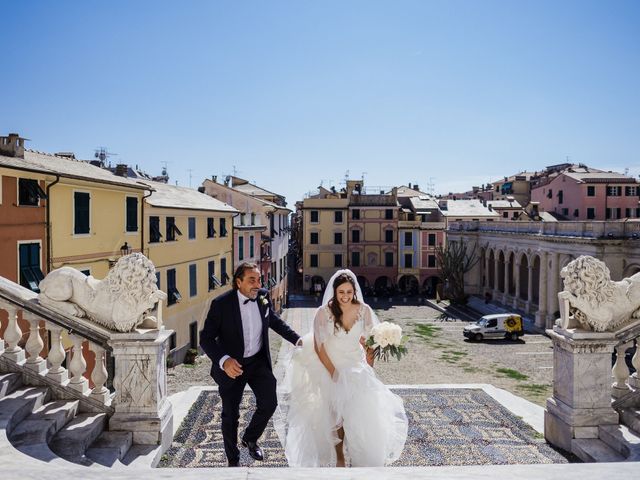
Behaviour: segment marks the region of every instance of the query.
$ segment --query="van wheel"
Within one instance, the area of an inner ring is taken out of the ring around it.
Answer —
[[[519,335],[515,332],[511,332],[509,335],[509,339],[513,341],[517,341],[519,337],[517,336]]]
[[[476,333],[473,338],[475,339],[473,340],[480,342],[478,341],[482,341],[483,337],[483,335],[479,333]]]

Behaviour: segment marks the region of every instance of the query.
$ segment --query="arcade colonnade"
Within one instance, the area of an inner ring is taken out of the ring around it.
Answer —
[[[580,255],[590,255],[604,261],[610,270],[612,280],[618,280],[632,275],[640,271],[640,238],[595,238],[588,236],[547,233],[543,231],[531,232],[515,231],[515,227],[508,224],[479,228],[468,228],[467,222],[460,222],[447,232],[448,241],[463,241],[472,248],[475,243],[479,260],[474,267],[465,277],[465,292],[485,297],[506,307],[523,311],[534,319],[537,326],[551,329],[559,314],[557,293],[564,288],[560,273],[563,267]]]

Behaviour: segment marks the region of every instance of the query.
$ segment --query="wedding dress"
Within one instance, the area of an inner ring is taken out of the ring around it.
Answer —
[[[319,308],[315,316],[313,332],[303,337],[303,346],[294,349],[286,363],[284,380],[278,386],[278,410],[274,418],[274,425],[284,447],[287,460],[292,467],[310,466],[336,466],[335,445],[341,442],[336,433],[340,426],[344,428],[344,451],[347,464],[356,467],[368,467],[389,465],[400,457],[407,437],[408,423],[402,399],[390,391],[376,376],[374,371],[366,362],[365,352],[360,343],[360,337],[366,338],[377,319],[368,305],[361,304],[357,319],[350,330],[335,329],[330,309],[326,305]],[[323,346],[336,369],[336,375],[332,378],[314,350],[314,341]]]

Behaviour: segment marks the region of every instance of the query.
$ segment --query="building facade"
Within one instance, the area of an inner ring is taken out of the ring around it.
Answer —
[[[540,209],[553,214],[561,220],[573,221],[588,220],[611,220],[640,217],[640,183],[634,178],[616,172],[605,172],[583,166],[567,166],[555,174],[547,177],[532,189],[531,198],[532,202],[538,202]]]
[[[286,302],[288,290],[288,267],[287,263],[290,234],[289,218],[291,210],[286,207],[286,202],[283,196],[268,191],[237,177],[226,177],[223,183],[219,183],[216,176],[203,182],[202,187],[204,193],[233,206],[240,212],[234,219],[234,265],[244,261],[250,261],[258,264],[262,274],[263,286],[269,290],[275,310],[281,311]]]
[[[155,191],[145,199],[144,218],[144,253],[155,265],[159,288],[168,294],[164,311],[164,325],[174,331],[170,344],[170,354],[174,363],[180,363],[189,349],[198,349],[199,338],[210,303],[216,297],[232,288],[233,264],[233,217],[239,213],[232,206],[192,189],[153,182],[148,182]]]
[[[7,227],[1,229],[2,249],[6,254],[0,262],[1,274],[37,292],[38,281],[52,269],[69,266],[100,279],[106,275],[111,266],[122,254],[142,249],[141,218],[142,199],[152,188],[134,180],[118,177],[88,162],[77,160],[70,154],[47,154],[24,149],[19,136],[0,137],[3,148],[0,157],[0,170],[2,190],[2,223]]]
[[[563,288],[560,271],[572,260],[581,255],[591,255],[605,262],[610,270],[612,279],[617,280],[630,276],[640,271],[640,222],[595,222],[459,222],[451,224],[447,232],[448,242],[465,242],[471,251],[474,247],[479,260],[474,267],[465,277],[465,293],[490,297],[495,302],[535,317],[536,326],[551,328],[559,315],[558,299],[557,295]]]

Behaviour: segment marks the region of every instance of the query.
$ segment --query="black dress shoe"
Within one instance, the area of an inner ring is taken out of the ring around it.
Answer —
[[[228,467],[239,467],[239,460],[229,460],[228,463]]]
[[[242,440],[242,445],[248,448],[249,455],[254,459],[258,461],[263,461],[264,457],[262,452],[260,448],[256,442],[253,442]]]

